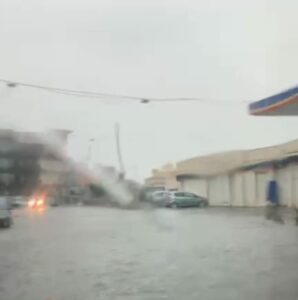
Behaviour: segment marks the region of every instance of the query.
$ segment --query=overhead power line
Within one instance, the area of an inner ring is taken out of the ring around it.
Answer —
[[[118,94],[98,92],[82,90],[77,90],[62,88],[53,87],[28,83],[5,79],[0,79],[0,82],[5,83],[9,88],[14,88],[19,86],[28,88],[37,89],[59,94],[70,96],[89,98],[105,99],[128,100],[137,101],[142,103],[157,102],[171,102],[180,101],[182,102],[189,101],[217,103],[226,103],[243,104],[248,102],[244,102],[224,100],[218,100],[210,99],[195,97],[190,97],[168,98],[158,98],[150,97],[134,96]]]

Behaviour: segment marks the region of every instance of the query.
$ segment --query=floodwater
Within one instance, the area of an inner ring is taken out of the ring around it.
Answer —
[[[54,300],[133,299],[138,300],[169,299],[173,300],[188,299],[220,300],[247,299],[275,299],[292,300],[298,298],[298,229],[290,218],[283,226],[263,219],[261,214],[246,210],[210,209],[195,209],[173,210],[169,209],[149,210],[126,210],[86,207],[61,207],[38,211],[14,210],[15,224],[11,230],[0,230],[0,298],[7,300]]]

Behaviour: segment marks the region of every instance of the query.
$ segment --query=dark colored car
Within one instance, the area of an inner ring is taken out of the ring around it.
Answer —
[[[11,212],[11,208],[9,200],[5,197],[0,197],[0,226],[5,228],[9,228],[11,226],[12,222]]]

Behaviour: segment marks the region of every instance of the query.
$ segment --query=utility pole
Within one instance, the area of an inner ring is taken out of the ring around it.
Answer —
[[[119,179],[124,179],[125,177],[125,170],[122,155],[121,149],[120,134],[120,125],[119,123],[115,123],[115,135],[116,145],[118,160],[120,172],[119,177]]]

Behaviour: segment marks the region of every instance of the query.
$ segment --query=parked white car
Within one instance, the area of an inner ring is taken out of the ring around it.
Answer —
[[[151,196],[151,201],[154,205],[159,206],[166,206],[166,202],[169,196],[169,192],[167,191],[155,191],[157,192],[153,192]]]

